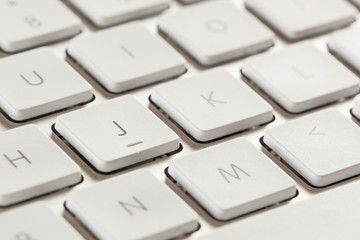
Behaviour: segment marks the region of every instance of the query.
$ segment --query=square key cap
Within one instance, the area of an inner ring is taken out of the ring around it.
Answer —
[[[143,17],[157,13],[164,10],[169,7],[168,0],[123,0],[119,1],[109,0],[67,0],[70,2],[77,8],[89,19],[98,27],[106,27],[111,25],[120,23],[138,18]]]
[[[6,131],[0,134],[0,206],[7,206],[13,204],[67,187],[79,183],[82,179],[79,167],[53,142],[40,130],[34,125],[26,125],[21,127]]]
[[[116,177],[78,191],[74,191],[69,194],[65,204],[66,208],[88,228],[98,239],[115,240],[139,240],[141,239],[152,240],[178,239],[176,237],[183,236],[196,230],[199,226],[196,215],[191,208],[186,205],[181,199],[150,173],[144,170],[140,170]]]
[[[240,9],[233,4],[227,1],[209,1],[185,8],[180,11],[166,15],[160,20],[159,29],[173,40],[194,58],[199,63],[206,66],[218,64],[222,62],[231,60],[265,50],[273,45],[273,34],[255,18],[245,11]]]
[[[267,53],[246,59],[242,69],[242,73],[261,88],[287,111],[293,113],[298,113],[336,101],[340,99],[354,95],[359,92],[359,81],[354,74],[326,53],[322,52],[310,42],[305,42],[296,44],[276,52]]]
[[[199,141],[203,142],[212,140],[256,126],[269,122],[273,119],[272,108],[268,103],[255,93],[239,79],[234,78],[231,74],[224,70],[217,69],[205,72],[193,77],[185,79],[181,79],[171,82],[163,84],[154,88],[150,99],[163,110],[194,138]]]
[[[297,40],[345,26],[350,24],[355,21],[357,12],[355,8],[346,1],[340,0],[246,0],[246,6],[252,11],[268,22],[284,36],[290,40]]]
[[[74,70],[45,47],[6,57],[0,59],[0,106],[11,119],[18,121],[22,121],[49,113],[89,101],[93,98],[92,87]]]
[[[150,111],[131,96],[123,96],[98,105],[78,110],[59,116],[56,120],[55,129],[100,172],[111,172],[142,161],[151,159],[179,149],[180,145],[178,137],[173,131],[162,122]]]
[[[186,70],[184,58],[174,50],[167,45],[161,38],[152,33],[139,23],[132,23],[98,32],[83,38],[78,38],[71,43],[67,52],[74,59],[81,65],[102,85],[110,92],[121,92],[159,81],[171,78],[184,73]]]
[[[56,215],[52,210],[45,205],[37,203],[6,212],[0,214],[0,224],[1,228],[0,235],[0,239],[9,240],[79,240],[83,239],[80,235],[65,222],[61,217]]]
[[[69,37],[75,35],[81,31],[80,27],[81,21],[66,7],[59,0],[0,0],[0,48],[7,52],[14,52],[30,48]]]
[[[264,142],[312,185],[319,187],[323,187],[356,175],[360,174],[360,129],[355,123],[350,120],[345,118],[342,114],[334,110],[327,110],[306,116],[267,130],[264,137]]]
[[[243,139],[237,139],[232,141],[221,144],[175,160],[171,161],[168,171],[171,176],[183,187],[209,212],[216,218],[222,220],[227,220],[279,202],[290,198],[296,195],[296,189],[295,182],[251,144],[247,141]]]
[[[355,29],[347,29],[345,30],[336,32],[333,34],[331,36],[328,46],[331,52],[335,53],[335,55],[340,57],[340,58],[348,63],[353,67],[359,72],[360,72],[360,29],[353,30]]]

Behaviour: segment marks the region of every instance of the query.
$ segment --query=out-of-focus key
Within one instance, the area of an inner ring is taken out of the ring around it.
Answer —
[[[311,184],[318,187],[322,187],[345,179],[360,174],[360,128],[353,122],[347,119],[340,113],[334,110],[326,110],[297,119],[290,122],[267,130],[264,137],[264,143],[268,146],[282,158],[304,178]]]
[[[216,218],[222,220],[227,220],[282,201],[290,198],[296,195],[296,189],[295,182],[289,177],[252,145],[247,141],[242,139],[238,139],[183,157],[171,161],[168,171],[171,176],[179,183],[206,209]]]
[[[318,48],[309,42],[296,44],[277,52],[268,53],[256,56],[246,59],[242,69],[242,73],[261,88],[285,109],[290,112],[295,113],[301,112],[333,102],[342,98],[354,95],[359,92],[359,82],[356,76],[326,53],[321,52]]]
[[[77,8],[92,22],[99,27],[105,27],[116,24],[146,16],[154,14],[162,11],[169,7],[168,0],[119,0],[104,0],[100,1],[96,0],[68,0]]]
[[[0,134],[0,206],[7,206],[16,203],[44,194],[79,183],[82,178],[79,167],[54,143],[34,125],[25,125],[25,126],[6,131]]]
[[[246,5],[249,9],[269,23],[285,37],[290,40],[297,40],[314,35],[342,27],[350,24],[355,21],[357,10],[346,1],[340,0],[318,0],[314,1],[310,0],[246,0]]]
[[[269,30],[248,13],[240,9],[232,3],[224,1],[209,1],[211,2],[200,3],[186,8],[175,13],[164,16],[160,21],[159,28],[163,33],[167,35],[185,50],[198,62],[203,65],[212,65],[238,58],[243,56],[248,55],[267,49],[273,45],[272,39],[273,35]]]
[[[195,213],[171,191],[147,171],[141,170],[127,174],[99,183],[88,188],[70,193],[65,204],[66,208],[78,218],[97,238],[111,240],[119,239],[120,236],[122,240],[138,239],[146,239],[150,240],[171,239],[195,231],[198,227],[197,217]]]
[[[190,78],[178,80],[160,85],[154,88],[150,99],[163,110],[194,138],[199,141],[203,142],[212,140],[256,126],[269,122],[273,119],[272,111],[272,107],[259,96],[255,93],[239,79],[234,78],[231,74],[224,70],[212,70]]]
[[[60,1],[54,0],[0,0],[0,45],[1,49],[7,52],[13,52],[22,50],[72,36],[80,32],[80,20],[67,9]]]
[[[193,3],[201,1],[204,1],[202,0],[178,0],[181,2],[187,4]]]
[[[45,205],[39,204],[33,204],[28,206],[23,207],[0,214],[0,224],[1,228],[0,235],[0,239],[19,240],[41,240],[45,239],[58,240],[79,240],[83,239],[78,233],[69,226],[67,224],[60,216],[56,216],[54,212]]]
[[[210,234],[194,239],[201,240],[214,240],[225,239],[229,240],[248,239],[254,240],[273,239],[290,239],[295,240],[314,239],[338,240],[340,239],[357,240],[360,238],[360,234],[358,230],[358,224],[360,221],[360,206],[357,200],[360,198],[360,181],[356,182],[325,192],[296,204],[290,204],[255,216],[224,227],[221,229]]]
[[[133,23],[99,32],[87,37],[77,39],[71,43],[67,53],[73,58],[90,73],[110,92],[120,92],[176,76],[181,74],[186,71],[184,58],[164,43],[160,38],[155,36],[143,26],[138,23]]]
[[[131,96],[123,96],[92,107],[85,108],[59,116],[56,121],[55,129],[74,147],[97,169],[102,172],[111,172],[127,166],[172,152],[179,149],[180,145],[178,137],[173,131],[162,122],[151,112],[143,106]]]
[[[353,67],[358,71],[360,72],[360,30],[346,30],[335,33],[332,35],[328,45],[329,49],[343,60],[350,64]]]
[[[360,7],[360,0],[350,0],[351,2],[355,4],[359,9]]]
[[[82,103],[90,101],[93,97],[92,88],[86,81],[69,66],[64,62],[59,59],[49,50],[45,48],[41,48],[0,59],[0,106],[9,117],[17,121],[21,121],[46,114]]]

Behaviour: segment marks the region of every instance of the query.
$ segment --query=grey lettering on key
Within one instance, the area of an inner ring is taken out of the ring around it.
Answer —
[[[228,27],[226,23],[218,19],[211,19],[206,22],[206,24],[207,28],[211,31],[215,33],[223,33],[227,32]]]
[[[19,150],[16,151],[20,154],[20,157],[14,158],[15,159],[11,159],[5,154],[2,155],[11,163],[13,167],[17,168],[17,165],[14,163],[15,161],[24,160],[30,164],[31,164],[31,161]]]
[[[16,6],[17,2],[14,0],[10,0],[9,2],[8,0],[8,5],[11,6]]]
[[[245,175],[243,176],[251,177],[250,174],[245,171],[234,164],[231,164],[232,171],[233,173],[227,171],[221,168],[218,168],[218,170],[224,179],[229,183],[230,183],[230,179],[229,181],[228,177],[236,178],[234,179],[240,180],[240,174]]]
[[[125,202],[119,201],[119,204],[125,209],[128,214],[132,216],[133,215],[135,214],[131,211],[130,207],[131,208],[139,209],[145,211],[147,211],[148,210],[145,205],[138,200],[135,196],[131,197],[133,198],[133,200],[137,203],[133,204]]]
[[[315,126],[309,133],[309,135],[325,135],[325,133],[316,131],[317,127]]]
[[[123,136],[127,134],[126,130],[119,125],[116,121],[113,121],[114,125],[118,127],[121,131],[120,135],[119,133],[118,136]]]
[[[130,147],[138,145],[143,143],[145,141],[142,140],[137,141],[132,143],[127,144],[127,147]]]
[[[44,79],[35,71],[32,71],[35,76],[36,76],[37,80],[38,81],[31,81],[29,80],[21,74],[18,75],[24,80],[24,81],[30,85],[35,86],[36,86],[40,85],[44,83]]]
[[[292,69],[299,75],[303,78],[306,79],[312,78],[314,75],[309,73],[307,73],[301,70],[297,67],[296,66],[292,66]]]
[[[125,46],[121,46],[121,49],[129,56],[134,59],[135,59],[135,55],[127,48]]]
[[[205,95],[200,95],[201,97],[213,107],[217,107],[215,105],[215,103],[223,104],[227,104],[227,102],[220,100],[213,99],[214,92],[212,91],[211,91],[208,97],[203,96]]]
[[[19,150],[16,151],[20,154],[20,157],[11,159],[12,158],[10,158],[5,154],[2,155],[11,163],[11,166],[12,164],[14,168],[17,168],[17,166],[14,162],[16,161],[23,160],[27,161],[30,165],[31,163],[31,161]]]
[[[13,239],[18,240],[38,240],[34,238],[29,234],[25,232],[20,232],[22,233],[18,233],[14,236],[15,238]]]
[[[29,16],[25,16],[24,19],[26,23],[27,23],[29,27],[34,28],[38,28],[42,26],[42,24],[40,20],[39,20],[35,17],[31,15],[27,15]]]

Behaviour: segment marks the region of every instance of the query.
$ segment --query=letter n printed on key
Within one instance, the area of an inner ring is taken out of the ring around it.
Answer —
[[[134,214],[134,210],[139,210],[146,211],[148,210],[145,205],[134,196],[133,197],[134,203],[122,202],[124,201],[118,201],[118,202],[124,209],[129,215],[133,216]]]

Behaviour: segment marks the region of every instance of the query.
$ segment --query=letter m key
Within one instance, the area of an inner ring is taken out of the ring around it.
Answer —
[[[230,182],[229,178],[233,178],[239,180],[241,179],[241,176],[246,177],[250,177],[250,174],[245,171],[234,164],[232,164],[230,165],[232,170],[231,171],[227,171],[221,168],[218,168],[218,170],[221,175],[225,180],[227,183],[231,183]]]

